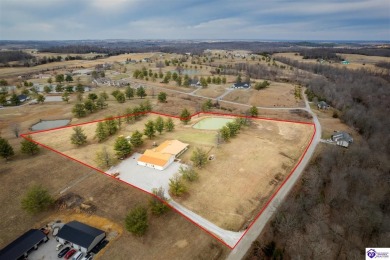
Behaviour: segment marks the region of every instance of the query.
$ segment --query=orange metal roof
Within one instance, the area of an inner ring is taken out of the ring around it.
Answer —
[[[166,165],[166,164],[173,155],[169,154],[165,154],[151,150],[146,150],[145,153],[137,160],[146,163],[162,166]]]
[[[175,140],[167,140],[162,143],[162,144],[155,148],[155,150],[156,152],[172,154],[172,155],[176,155],[178,154],[188,146],[188,144],[180,142],[181,141]]]

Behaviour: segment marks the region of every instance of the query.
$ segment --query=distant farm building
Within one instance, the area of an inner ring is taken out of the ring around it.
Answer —
[[[318,109],[325,109],[326,110],[330,108],[330,104],[329,106],[325,101],[320,101],[317,105]]]
[[[32,250],[37,249],[40,244],[49,240],[49,239],[41,230],[35,229],[31,229],[22,235],[5,247],[0,251],[0,259],[27,259],[28,254]]]
[[[243,82],[239,83],[234,83],[231,88],[240,89],[247,89],[251,87],[251,84],[246,82]]]
[[[177,140],[167,140],[157,147],[153,149],[147,149],[143,155],[138,159],[137,164],[143,166],[159,170],[163,170],[167,168],[172,162],[187,150],[189,145],[181,142]]]
[[[341,62],[343,65],[347,65],[351,63],[350,62],[346,60],[345,60]]]
[[[340,132],[335,132],[331,137],[332,141],[336,142],[336,144],[340,146],[345,147],[347,148],[349,145],[353,143],[353,139],[350,134],[349,134],[345,132],[339,131]]]

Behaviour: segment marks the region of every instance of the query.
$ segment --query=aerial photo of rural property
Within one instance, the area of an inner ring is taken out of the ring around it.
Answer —
[[[253,1],[212,1],[64,0],[0,0],[0,230],[0,260],[101,259],[213,259],[390,259],[390,2],[382,0],[332,1]]]

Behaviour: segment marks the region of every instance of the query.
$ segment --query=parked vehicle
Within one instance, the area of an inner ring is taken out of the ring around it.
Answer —
[[[72,258],[72,260],[80,260],[82,258],[83,254],[82,252],[78,252],[74,254]]]
[[[65,259],[70,259],[76,252],[76,250],[75,249],[71,249],[68,253],[67,252],[64,258]]]
[[[65,248],[61,250],[58,254],[58,258],[62,258],[65,254],[67,254],[70,249],[70,247],[65,247]]]
[[[62,248],[63,248],[64,245],[60,243],[58,245],[57,243],[56,250],[57,251],[58,251]]]
[[[93,257],[92,254],[88,253],[88,254],[84,256],[81,260],[92,260]]]

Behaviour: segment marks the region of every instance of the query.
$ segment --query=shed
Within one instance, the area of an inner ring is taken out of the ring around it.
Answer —
[[[88,253],[107,236],[104,231],[96,228],[77,221],[73,221],[64,225],[58,233],[57,237],[60,243],[64,244],[68,242],[76,249],[84,253]]]
[[[37,249],[40,244],[49,240],[49,238],[41,231],[37,229],[31,229],[12,242],[0,251],[0,260],[8,260],[19,259],[23,257],[27,257],[29,252],[34,249]]]

